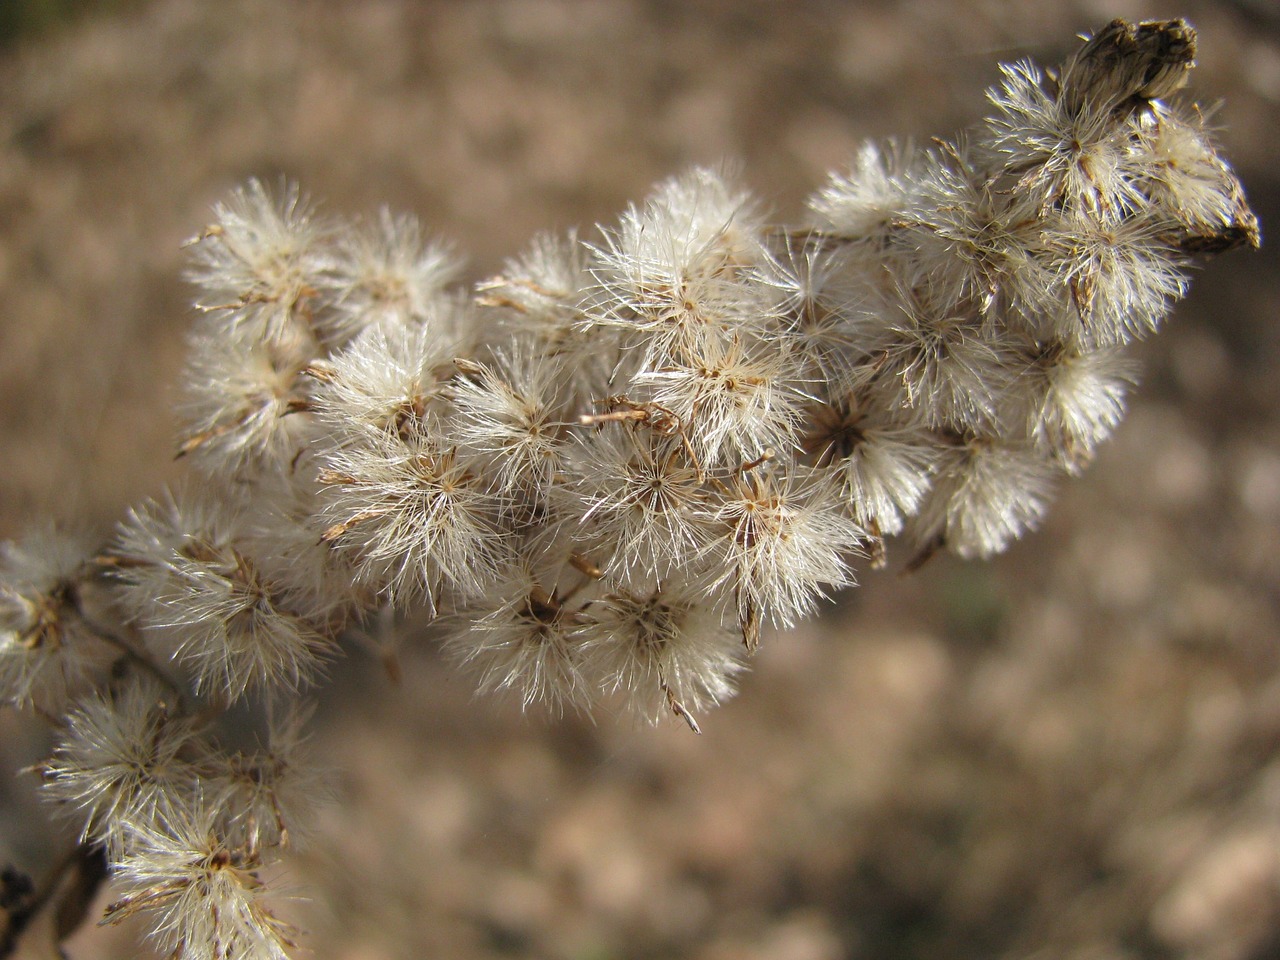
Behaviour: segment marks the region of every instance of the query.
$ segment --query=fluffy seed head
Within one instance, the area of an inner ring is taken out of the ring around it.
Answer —
[[[517,693],[525,707],[541,702],[557,713],[565,707],[583,708],[593,700],[593,691],[582,671],[579,607],[566,601],[557,586],[547,587],[526,567],[518,566],[491,591],[491,599],[466,611],[471,625],[447,640],[450,651],[463,665],[477,675],[481,691],[511,690]]]
[[[356,225],[340,233],[323,274],[315,281],[324,298],[326,307],[315,319],[325,344],[339,348],[370,327],[390,329],[411,324],[426,324],[439,329],[454,305],[444,291],[456,278],[461,265],[446,246],[425,240],[419,220],[409,215],[396,215],[384,206],[375,221]]]
[[[697,729],[691,713],[713,707],[734,695],[733,677],[743,669],[741,638],[723,622],[723,610],[707,603],[698,591],[669,586],[646,594],[612,593],[584,610],[581,638],[585,671],[600,682],[607,693],[621,695],[625,710],[653,724],[674,712]]]
[[[732,591],[748,647],[755,646],[751,630],[765,614],[776,623],[788,626],[808,615],[828,590],[853,584],[848,558],[856,552],[865,534],[839,506],[837,486],[818,473],[796,467],[786,473],[756,469],[742,473],[731,482],[713,515],[721,533],[711,544],[723,572],[715,587]]]
[[[193,669],[197,691],[216,690],[232,701],[250,693],[282,688],[294,691],[313,682],[336,649],[331,639],[280,602],[271,583],[240,546],[240,517],[188,493],[162,503],[151,502],[135,510],[121,527],[117,549],[121,594],[133,616],[170,648],[171,655]]]
[[[988,438],[974,438],[943,450],[930,494],[911,526],[915,540],[927,551],[943,545],[965,559],[987,558],[1005,549],[1012,541],[1038,524],[1048,508],[1055,469],[1026,444],[1005,443]]]
[[[171,817],[187,805],[200,774],[199,760],[206,752],[196,741],[198,728],[191,718],[180,716],[160,685],[148,676],[135,674],[113,691],[98,692],[79,702],[71,713],[51,759],[42,766],[45,796],[72,808],[83,823],[81,837],[103,843],[112,859],[122,854],[126,833]]]
[[[556,359],[537,355],[531,345],[517,344],[509,351],[495,349],[492,364],[459,362],[460,374],[449,390],[455,411],[446,432],[484,460],[496,491],[506,498],[520,494],[538,503],[547,500],[553,479],[563,463],[564,425],[559,419],[568,369]]]
[[[617,230],[606,234],[606,246],[596,249],[598,290],[585,322],[589,325],[616,326],[630,333],[644,334],[640,342],[647,363],[658,366],[685,347],[708,337],[722,338],[736,331],[757,329],[777,317],[769,287],[750,281],[752,272],[765,256],[758,215],[749,207],[747,195],[714,171],[698,167],[686,175],[663,183],[643,207],[628,210]]]
[[[60,712],[70,698],[87,689],[113,653],[95,634],[76,606],[76,584],[83,574],[88,552],[85,541],[48,525],[34,529],[22,541],[0,543],[0,700],[24,708],[34,706],[52,713]]]
[[[498,521],[503,502],[489,491],[471,464],[459,457],[457,448],[447,447],[420,422],[411,421],[403,436],[373,431],[328,454],[320,479],[327,487],[322,515],[328,524],[321,537],[349,555],[359,580],[396,604],[424,601],[434,612],[445,588],[467,599],[482,596],[495,579],[510,550]]]
[[[301,373],[317,355],[317,346],[308,332],[295,327],[286,328],[273,338],[249,337],[242,331],[226,331],[206,322],[191,339],[184,379],[184,398],[179,412],[185,426],[180,453],[207,475],[244,482],[268,473],[285,474],[314,436],[309,397],[310,383]]]
[[[315,278],[324,265],[319,246],[328,229],[316,222],[311,206],[295,184],[284,184],[277,197],[256,178],[214,207],[215,222],[191,243],[192,263],[187,277],[205,292],[198,305],[204,311],[216,313],[227,328],[242,331],[252,337],[275,338],[296,322],[309,327]]]
[[[694,578],[710,536],[705,510],[709,495],[700,469],[690,458],[681,438],[644,427],[609,424],[579,441],[570,458],[572,504],[566,512],[581,519],[576,535],[584,542],[600,544],[610,557],[604,566],[609,575],[639,590],[675,577]]]
[[[221,835],[219,809],[198,799],[183,810],[154,824],[140,825],[129,834],[126,854],[113,865],[116,882],[124,889],[121,897],[107,907],[104,923],[116,923],[140,913],[148,916],[161,949],[185,960],[229,960],[236,957],[257,960],[287,960],[294,934],[292,928],[273,914],[266,899],[267,889],[260,875],[264,864],[257,852],[229,844]]]

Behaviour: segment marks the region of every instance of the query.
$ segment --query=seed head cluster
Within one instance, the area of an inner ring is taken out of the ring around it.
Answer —
[[[1126,347],[1156,330],[1185,289],[1193,256],[1258,243],[1257,224],[1197,109],[1171,100],[1191,70],[1195,35],[1184,22],[1114,22],[1051,74],[1026,61],[1003,67],[986,119],[958,139],[915,151],[901,144],[868,145],[814,194],[799,226],[775,227],[733,173],[700,167],[670,179],[591,238],[544,235],[471,291],[458,287],[459,261],[412,218],[384,211],[367,223],[322,217],[297,188],[248,183],[220,205],[190,248],[200,314],[190,341],[180,448],[194,475],[186,485],[131,510],[103,552],[46,529],[0,553],[0,697],[40,711],[59,728],[56,749],[41,769],[47,795],[108,858],[123,890],[106,921],[146,914],[162,947],[180,957],[284,957],[294,935],[268,904],[264,870],[302,831],[317,794],[296,699],[321,681],[346,642],[396,618],[423,623],[480,687],[562,711],[614,707],[651,723],[673,716],[698,730],[697,715],[726,699],[769,626],[792,626],[853,580],[859,560],[882,566],[892,537],[915,565],[941,550],[988,558],[1040,523],[1059,480],[1080,473],[1120,421],[1137,372]],[[216,719],[230,708],[264,714],[262,744],[233,746]]]

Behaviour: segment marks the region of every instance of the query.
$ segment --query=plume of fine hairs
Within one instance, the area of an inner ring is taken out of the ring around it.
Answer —
[[[904,537],[914,566],[943,548],[969,558],[996,554],[1042,520],[1057,481],[1079,473],[1121,420],[1136,372],[1126,346],[1155,331],[1184,292],[1193,256],[1258,244],[1258,226],[1196,108],[1173,101],[1194,63],[1195,35],[1184,22],[1111,23],[1054,72],[1015,62],[989,94],[990,116],[961,137],[921,150],[870,144],[810,198],[806,223],[778,229],[730,172],[698,168],[670,179],[590,241],[544,235],[471,294],[452,286],[459,263],[412,218],[383,211],[371,224],[322,220],[295,185],[275,193],[255,180],[230,196],[191,247],[201,315],[191,338],[181,447],[199,481],[131,510],[105,555],[50,529],[0,552],[0,697],[43,712],[60,729],[53,755],[41,768],[47,797],[76,822],[83,842],[103,846],[123,889],[106,920],[147,915],[160,946],[178,957],[284,957],[294,935],[269,907],[263,870],[304,828],[317,791],[297,697],[322,681],[344,638],[411,614],[432,619],[447,651],[488,690],[512,691],[524,704],[587,710],[605,701],[651,724],[673,715],[697,730],[695,715],[729,697],[766,624],[792,625],[853,580],[856,561],[886,562],[886,537]],[[240,751],[219,741],[215,718],[235,702],[263,708],[266,746]],[[89,615],[81,594],[110,574],[115,626]]]

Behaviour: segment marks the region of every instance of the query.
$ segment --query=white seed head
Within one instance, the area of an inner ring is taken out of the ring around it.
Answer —
[[[202,498],[187,494],[161,503],[152,502],[132,511],[119,536],[117,573],[123,583],[121,594],[131,615],[167,646],[171,656],[192,668],[197,691],[216,690],[229,700],[275,688],[295,691],[314,682],[336,650],[333,640],[281,603],[271,583],[240,545],[241,517],[218,508]]]
[[[812,463],[833,473],[855,522],[874,535],[887,536],[901,532],[906,518],[915,513],[930,487],[937,454],[937,436],[917,423],[908,423],[865,390],[848,390],[830,402],[810,405],[807,412],[807,428],[801,442]]]
[[[419,220],[407,214],[396,215],[384,206],[373,223],[358,223],[339,233],[324,273],[317,279],[317,286],[324,297],[325,308],[317,314],[316,323],[326,344],[339,348],[370,327],[389,329],[419,323],[438,331],[449,328],[448,317],[454,305],[446,290],[459,274],[462,265],[446,245],[425,240]]]
[[[459,344],[423,325],[391,326],[373,326],[361,334],[342,351],[313,367],[310,374],[318,381],[314,398],[315,415],[327,429],[329,438],[339,444],[370,431],[379,432],[409,430],[414,423],[440,415],[444,380],[453,373],[452,359]]]
[[[67,717],[66,727],[55,747],[52,758],[42,765],[45,796],[72,808],[82,823],[81,837],[105,844],[110,858],[120,857],[127,833],[170,818],[187,806],[202,772],[200,762],[207,749],[197,742],[197,724],[192,718],[183,716],[158,682],[147,675],[135,674],[111,691],[98,692],[79,702]]]
[[[723,609],[708,603],[700,591],[676,587],[660,588],[645,594],[616,593],[607,595],[584,610],[580,634],[585,670],[610,694],[619,695],[626,711],[653,724],[674,713],[692,721],[691,712],[707,710],[734,695],[734,677],[743,669],[741,636],[725,624]]]
[[[696,455],[704,464],[712,465],[724,458],[737,461],[753,459],[767,450],[788,451],[796,446],[796,428],[803,399],[799,381],[799,360],[784,340],[744,339],[736,336],[727,341],[708,337],[680,352],[683,356],[655,369],[639,373],[632,379],[632,392],[677,418]]]
[[[902,284],[887,296],[883,308],[884,327],[878,332],[875,388],[890,408],[907,412],[912,419],[930,428],[974,429],[990,422],[996,412],[998,398],[1017,371],[1016,356],[1010,349],[1005,328],[987,324],[961,305],[933,300],[928,289]]]
[[[575,534],[583,543],[598,544],[608,558],[604,566],[609,575],[639,591],[669,579],[696,580],[703,569],[702,558],[712,532],[705,516],[710,496],[701,470],[690,458],[681,438],[642,427],[608,424],[603,429],[581,438],[570,456],[570,481],[565,491],[572,500],[564,509],[569,516],[581,518]]]
[[[862,328],[867,292],[862,282],[866,279],[850,262],[850,252],[847,246],[829,248],[813,244],[799,245],[792,243],[782,253],[773,255],[761,268],[760,281],[775,288],[782,296],[777,308],[783,320],[779,330],[768,342],[792,355],[797,374],[806,382],[821,382],[845,376],[856,361],[863,359],[865,347]]]
[[[1025,61],[1002,67],[1003,85],[987,93],[998,113],[988,121],[991,137],[988,145],[1008,182],[1007,192],[1021,216],[1041,217],[1054,207],[1098,221],[1114,222],[1142,208],[1143,197],[1126,169],[1127,137],[1117,135],[1116,122],[1109,110],[1072,110],[1048,89],[1044,74],[1032,64]]]
[[[849,242],[874,248],[882,246],[915,188],[912,172],[913,152],[908,144],[867,142],[860,147],[847,173],[833,173],[825,186],[809,199],[808,203],[816,229]]]
[[[60,713],[71,698],[89,689],[115,651],[97,637],[78,609],[75,591],[89,557],[86,540],[63,532],[50,524],[35,528],[21,540],[0,543],[0,701],[23,708],[36,707],[52,714]]]
[[[275,338],[297,323],[308,327],[316,277],[325,264],[320,248],[328,229],[316,220],[310,203],[294,184],[285,183],[276,195],[255,178],[214,206],[215,222],[190,244],[193,260],[187,276],[204,291],[198,307],[218,315],[225,325],[254,337]]]
[[[409,422],[404,436],[372,431],[327,454],[321,480],[326,486],[322,516],[327,526],[321,538],[346,552],[356,570],[357,579],[397,605],[423,601],[434,611],[446,588],[467,599],[483,596],[508,558],[509,547],[498,520],[503,505],[470,463],[415,421]]]
[[[1108,438],[1124,416],[1127,392],[1136,380],[1136,364],[1116,348],[1081,351],[1061,344],[1052,344],[1044,347],[1028,366],[1026,373],[1015,382],[1022,394],[1016,401],[1024,405],[1028,434],[1040,450],[1072,474],[1079,474],[1091,460],[1098,445]]]
[[[451,385],[450,395],[455,411],[444,432],[483,460],[496,491],[505,498],[521,495],[537,503],[546,502],[553,480],[561,468],[565,443],[564,424],[561,419],[566,382],[573,376],[561,358],[539,356],[531,344],[516,342],[510,349],[494,348],[492,363],[469,363]]]
[[[297,848],[309,839],[309,828],[316,809],[330,799],[331,793],[308,743],[305,727],[314,709],[294,704],[271,719],[265,744],[254,750],[213,755],[208,758],[203,788],[215,808],[225,811],[220,828],[228,846],[253,851],[282,847]]]
[[[321,487],[310,477],[295,473],[290,482],[271,488],[258,488],[252,500],[244,505],[238,541],[266,581],[271,582],[273,595],[283,607],[295,612],[309,622],[326,627],[328,632],[335,632],[359,611],[371,605],[371,597],[359,588],[350,558],[320,536]]]
[[[954,446],[942,452],[932,489],[910,529],[916,542],[926,549],[943,545],[965,559],[987,558],[1001,551],[1024,533],[1038,525],[1048,507],[1055,469],[1028,444],[1007,443],[980,437]]]
[[[184,396],[179,411],[184,427],[181,451],[202,473],[225,480],[248,481],[265,474],[285,474],[316,434],[309,411],[311,382],[301,374],[319,350],[308,332],[291,327],[268,339],[205,322],[191,339],[184,379]]]
[[[1203,115],[1199,111],[1157,101],[1139,118],[1138,133],[1126,158],[1129,176],[1139,185],[1154,209],[1180,225],[1187,236],[1184,249],[1212,251],[1229,245],[1259,245],[1258,221],[1249,209],[1237,177],[1215,147]]]
[[[831,591],[854,583],[848,559],[856,553],[866,534],[841,507],[839,487],[825,476],[797,466],[784,473],[756,469],[742,473],[731,482],[711,516],[720,529],[711,546],[722,572],[714,588],[733,593],[738,615],[744,627],[765,616],[780,625],[789,626],[811,613],[817,601]]]
[[[1055,330],[1063,340],[1075,339],[1094,348],[1121,345],[1155,332],[1176,301],[1185,295],[1188,286],[1185,257],[1171,246],[1163,220],[1151,221],[1135,218],[1106,226],[1063,216],[1049,221],[1045,234],[1048,267],[1054,278],[1061,305],[1055,319]]]
[[[107,908],[104,923],[116,923],[141,912],[148,917],[161,950],[186,960],[226,960],[240,958],[259,960],[286,960],[295,935],[291,927],[274,915],[267,901],[267,887],[260,875],[264,865],[257,853],[228,843],[221,832],[221,810],[198,799],[183,810],[154,824],[140,825],[128,836],[127,851],[114,865],[115,882],[123,888],[121,896]]]
[[[579,606],[564,601],[557,584],[543,585],[527,566],[518,565],[490,591],[489,599],[466,610],[469,626],[458,630],[445,642],[452,655],[477,676],[480,691],[514,690],[526,708],[538,702],[558,713],[565,707],[583,709],[592,702],[595,693],[582,671]]]
[[[605,246],[595,249],[597,289],[583,324],[612,326],[639,335],[646,364],[659,365],[693,343],[708,338],[723,339],[740,331],[753,331],[773,325],[778,315],[770,287],[751,281],[754,270],[767,256],[760,236],[761,224],[745,193],[711,170],[697,167],[689,173],[661,184],[643,207],[630,207],[616,230],[607,232]]]

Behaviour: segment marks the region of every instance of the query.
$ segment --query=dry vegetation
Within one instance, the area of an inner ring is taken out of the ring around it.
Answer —
[[[766,644],[738,699],[705,719],[700,739],[675,722],[654,730],[521,713],[516,704],[480,699],[428,641],[409,656],[398,687],[356,650],[336,667],[316,720],[341,801],[325,811],[314,845],[289,866],[309,900],[293,907],[316,957],[771,958],[1041,957],[1260,960],[1280,953],[1280,341],[1277,257],[1266,248],[1209,263],[1166,331],[1141,349],[1145,373],[1129,419],[1083,479],[1065,487],[1045,529],[986,567],[941,559],[909,579],[870,573],[819,621]],[[11,44],[0,59],[0,538],[16,535],[33,516],[76,519],[98,532],[174,475],[171,406],[189,313],[178,244],[206,221],[209,204],[247,176],[295,176],[334,210],[409,209],[471,256],[473,277],[483,276],[538,229],[606,221],[656,179],[695,161],[741,158],[748,182],[784,216],[865,137],[946,135],[979,114],[999,58],[1061,59],[1071,35],[1116,17],[1188,16],[1201,32],[1194,96],[1226,102],[1215,118],[1266,230],[1280,212],[1280,22],[1266,4],[1027,3],[1015,14],[981,0],[906,4],[510,0],[467,4],[402,0],[156,0],[127,4]],[[35,801],[35,778],[0,779],[0,859],[34,872],[66,844]],[[0,713],[0,770],[34,762],[48,745],[21,717]],[[87,929],[68,946],[72,958],[136,955],[132,931]]]

